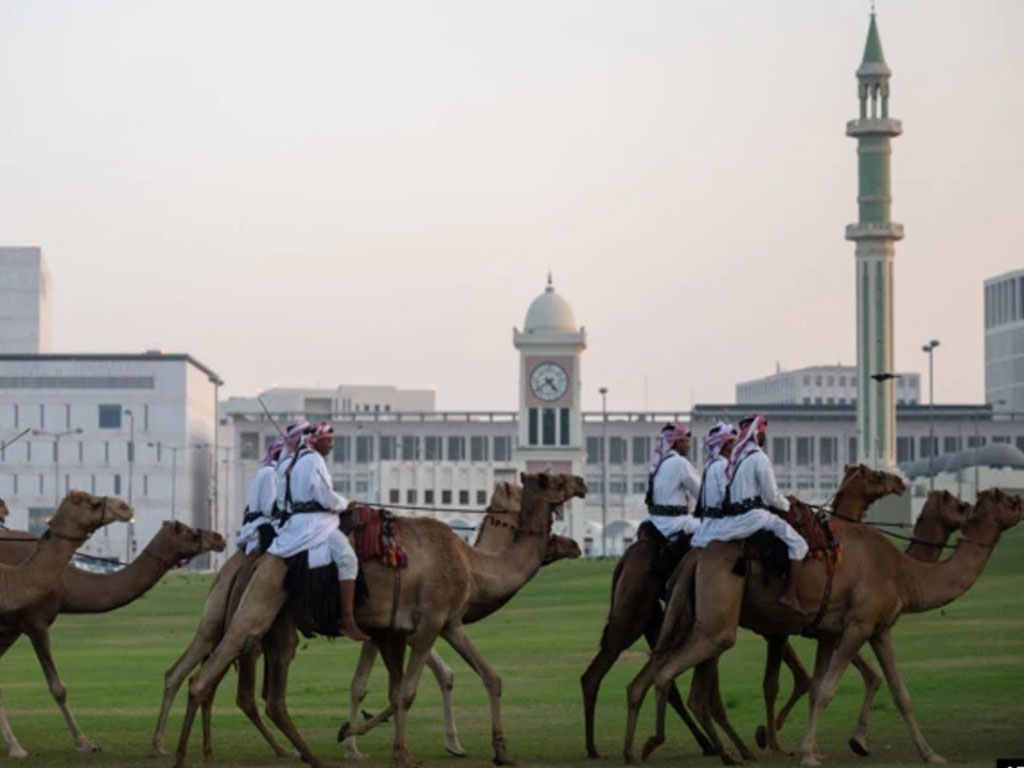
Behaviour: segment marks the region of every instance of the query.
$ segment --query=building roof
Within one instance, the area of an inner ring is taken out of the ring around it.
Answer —
[[[1003,443],[993,443],[977,449],[969,449],[936,457],[931,465],[928,458],[920,459],[902,464],[901,469],[910,478],[928,476],[932,470],[936,475],[946,472],[952,472],[971,467],[1008,468],[1017,469],[1024,468],[1024,452],[1011,444]]]
[[[885,61],[877,25],[875,14],[871,13],[870,22],[861,65],[857,71],[858,77],[890,76],[891,72]]]
[[[0,362],[8,361],[17,362],[55,362],[72,361],[95,362],[120,362],[143,361],[149,362],[172,361],[190,363],[207,375],[213,383],[219,386],[224,384],[223,380],[211,369],[201,363],[190,355],[185,353],[167,353],[160,351],[149,351],[144,353],[68,353],[56,354],[48,353],[42,354],[20,353],[0,354]]]
[[[577,332],[578,328],[573,310],[569,302],[556,292],[553,286],[551,276],[549,272],[547,284],[543,293],[533,300],[528,309],[524,323],[524,332],[529,333],[538,331]]]

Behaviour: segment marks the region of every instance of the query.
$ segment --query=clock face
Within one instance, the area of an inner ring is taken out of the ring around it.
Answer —
[[[530,386],[533,393],[539,400],[550,402],[558,400],[566,393],[568,386],[568,376],[564,368],[555,362],[544,362],[535,367],[530,376]]]

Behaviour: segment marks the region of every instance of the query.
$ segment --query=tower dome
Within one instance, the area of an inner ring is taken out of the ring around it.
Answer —
[[[574,333],[578,331],[573,310],[569,302],[555,291],[549,272],[547,284],[543,293],[533,300],[527,311],[524,323],[524,333],[531,333],[541,331],[570,332]]]

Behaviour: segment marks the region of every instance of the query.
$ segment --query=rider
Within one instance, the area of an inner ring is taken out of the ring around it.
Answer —
[[[649,469],[648,491],[646,501],[649,513],[647,520],[667,539],[671,540],[682,534],[691,535],[696,529],[700,521],[689,513],[700,491],[700,476],[686,456],[690,450],[692,434],[688,424],[684,422],[673,422],[665,425],[657,438]]]
[[[712,515],[720,513],[725,496],[727,484],[726,470],[730,454],[738,436],[738,431],[734,425],[719,420],[710,430],[704,441],[704,467],[701,488],[694,516],[702,517],[706,514]]]
[[[740,421],[740,436],[731,453],[726,470],[727,485],[721,512],[707,512],[692,540],[692,547],[703,547],[714,540],[727,541],[745,539],[759,530],[768,530],[786,544],[791,565],[791,570],[786,589],[778,602],[799,613],[805,613],[796,596],[797,569],[808,552],[808,545],[802,536],[779,516],[770,510],[789,511],[789,502],[778,490],[770,460],[762,449],[766,440],[767,421],[764,414],[754,413]]]
[[[276,504],[276,466],[285,443],[284,436],[277,436],[267,447],[261,464],[249,486],[249,498],[243,519],[243,524],[236,538],[236,545],[244,550],[247,555],[259,548],[264,549],[270,544],[268,540],[261,541],[261,526],[272,526]]]
[[[285,506],[277,536],[267,550],[268,554],[287,559],[306,551],[310,570],[333,563],[337,570],[340,606],[340,633],[361,642],[370,638],[358,627],[354,617],[355,582],[358,572],[357,556],[347,537],[340,529],[339,512],[348,507],[348,500],[334,492],[330,475],[324,457],[330,453],[333,445],[333,428],[326,422],[319,422],[303,440],[303,444],[292,458],[285,472]]]

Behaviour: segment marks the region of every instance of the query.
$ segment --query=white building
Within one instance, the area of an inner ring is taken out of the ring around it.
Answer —
[[[764,404],[785,405],[836,405],[857,404],[857,379],[855,366],[826,365],[806,367],[789,371],[777,370],[775,374],[737,384],[735,388],[737,403],[748,405]],[[920,402],[920,378],[918,373],[897,374],[896,401],[898,405],[911,405]]]
[[[0,354],[0,433],[5,441],[26,428],[32,432],[0,452],[0,495],[11,510],[8,526],[41,533],[59,500],[72,488],[100,495],[112,495],[130,501],[135,511],[134,531],[129,524],[113,524],[102,529],[81,548],[86,554],[119,559],[131,558],[156,532],[163,520],[176,519],[191,525],[224,530],[214,514],[212,472],[215,452],[216,394],[220,379],[214,372],[186,354]],[[204,559],[196,561],[196,568],[207,564]]]
[[[51,351],[51,286],[50,275],[40,248],[32,246],[28,247],[0,247],[0,353],[43,353]]]
[[[1002,274],[984,281],[984,349],[985,371],[985,401],[1000,411],[1024,411],[1024,269]]]

